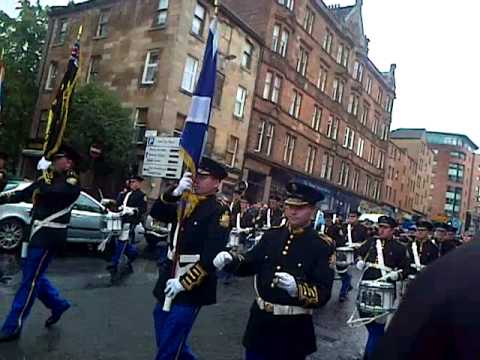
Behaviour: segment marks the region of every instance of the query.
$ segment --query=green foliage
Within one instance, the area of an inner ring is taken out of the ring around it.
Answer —
[[[132,125],[130,113],[128,109],[122,107],[118,97],[115,93],[95,83],[91,83],[77,88],[73,96],[73,102],[68,124],[66,137],[84,154],[88,154],[89,149],[92,144],[103,144],[103,151],[102,168],[96,171],[111,169],[125,170],[134,158],[134,153],[135,149],[132,142]]]
[[[4,48],[4,62],[6,66],[6,97],[5,108],[1,115],[0,136],[0,149],[4,150],[14,157],[18,156],[20,151],[28,137],[31,122],[38,94],[38,86],[36,80],[46,36],[48,19],[47,18],[46,9],[41,7],[38,1],[32,6],[28,0],[22,0],[20,4],[20,12],[17,18],[11,18],[5,13],[0,10],[0,51]]]

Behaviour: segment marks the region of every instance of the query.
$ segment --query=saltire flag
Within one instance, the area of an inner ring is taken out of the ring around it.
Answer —
[[[46,160],[50,160],[52,156],[57,152],[62,143],[63,137],[66,127],[72,99],[72,95],[75,87],[80,58],[80,39],[82,28],[80,27],[76,42],[72,48],[71,55],[68,63],[67,68],[54,100],[53,101],[49,110],[47,126],[44,140],[43,151],[43,155]]]
[[[214,97],[217,72],[218,26],[218,22],[215,17],[209,28],[209,33],[203,59],[202,69],[193,96],[192,101],[182,134],[180,141],[180,154],[188,170],[195,176],[197,168],[202,157],[208,133],[208,128],[211,116],[213,97]]]
[[[2,51],[2,55],[0,58],[0,113],[4,110],[6,97],[6,88],[5,84],[6,68],[5,64],[3,60],[3,53]]]

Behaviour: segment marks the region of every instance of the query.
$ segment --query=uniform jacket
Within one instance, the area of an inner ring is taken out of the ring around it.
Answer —
[[[457,247],[457,243],[453,240],[446,240],[442,242],[438,242],[439,254],[440,256],[444,256],[445,255],[456,248]]]
[[[290,231],[287,226],[267,230],[257,246],[243,256],[236,256],[233,263],[225,269],[240,276],[248,276],[255,275],[256,288],[260,297],[267,302],[284,305],[291,305],[309,308],[317,308],[326,304],[330,298],[334,272],[331,266],[333,259],[333,249],[331,240],[315,232],[311,226],[298,233]],[[293,316],[277,315],[261,310],[254,301],[243,342],[246,348],[261,351],[266,350],[270,353],[278,354],[277,358],[287,359],[306,355],[316,351],[316,343],[312,319],[312,315],[297,315]],[[276,287],[273,281],[275,272],[287,272],[296,278],[299,294],[298,298],[293,298],[285,291]]]
[[[343,246],[345,245],[341,245],[344,241],[344,235],[342,227],[336,224],[333,224],[329,226],[326,226],[325,233],[327,235],[335,241],[336,246]]]
[[[410,264],[408,251],[406,247],[395,239],[383,241],[382,240],[383,254],[385,266],[395,270],[401,270],[404,272],[399,276],[403,277],[409,272]],[[362,246],[355,251],[356,255],[362,258],[367,263],[371,263],[378,264],[378,260],[376,246],[376,238],[369,238]],[[363,274],[362,280],[375,280],[381,277],[381,269],[369,268]]]
[[[180,223],[178,235],[178,255],[200,255],[200,260],[196,262],[189,272],[179,278],[186,291],[182,292],[174,299],[174,303],[201,305],[208,305],[216,302],[216,286],[217,282],[216,271],[212,261],[218,253],[223,250],[227,242],[230,229],[230,209],[220,202],[214,194],[201,200],[190,215]],[[181,198],[172,196],[169,191],[153,204],[150,214],[153,218],[168,223],[172,223],[175,230],[177,221],[177,204]],[[165,283],[171,277],[173,263],[168,260],[159,265],[159,280],[153,294],[162,302]],[[170,244],[171,249],[174,244]]]
[[[119,199],[120,200],[119,205],[123,205],[124,200],[128,195],[128,199],[126,205],[128,207],[135,208],[139,210],[133,215],[123,216],[122,218],[123,222],[127,223],[136,224],[140,223],[146,211],[147,207],[147,199],[145,194],[140,189],[135,191],[131,191],[120,196]]]
[[[439,258],[439,250],[437,245],[431,240],[427,240],[423,242],[417,242],[418,253],[421,265],[427,266],[434,261]],[[412,246],[412,243],[409,243],[408,246],[409,255],[411,264],[414,264],[414,258]],[[417,272],[412,266],[410,272],[416,273]]]
[[[275,208],[277,209],[271,209],[271,214],[270,218],[271,226],[280,226],[281,223],[283,218],[283,213],[281,209],[279,208]],[[257,221],[259,227],[263,227],[267,225],[267,213],[268,209],[263,209],[260,211],[259,218]]]
[[[352,225],[351,235],[352,233],[352,242],[357,243],[362,243],[368,239],[366,227],[359,223],[358,223],[354,225]],[[343,235],[343,236],[340,243],[337,243],[337,246],[346,246],[348,242],[348,231],[347,224],[345,224],[342,229]]]
[[[80,188],[78,178],[74,172],[58,173],[49,171],[26,188],[20,191],[5,194],[0,199],[0,204],[24,202],[33,201],[32,216],[32,223],[36,220],[43,220],[51,215],[69,207],[76,201],[80,193]],[[35,247],[50,248],[54,248],[60,245],[66,239],[67,229],[57,229],[44,227],[37,232],[30,241],[30,246]],[[55,223],[66,224],[70,222],[71,211],[66,214],[54,220]]]
[[[418,275],[409,288],[389,326],[387,332],[375,351],[373,359],[378,360],[423,360],[427,359],[446,360],[463,360],[478,359],[480,352],[480,342],[477,337],[480,332],[480,313],[477,308],[480,303],[480,291],[478,291],[478,275],[480,271],[480,243],[473,242],[458,249],[454,252],[437,260]]]

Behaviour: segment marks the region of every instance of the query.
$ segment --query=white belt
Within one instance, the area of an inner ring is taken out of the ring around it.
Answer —
[[[313,310],[297,306],[285,305],[275,304],[264,301],[261,297],[256,297],[256,303],[260,309],[269,313],[273,313],[273,315],[313,315]]]
[[[53,222],[49,221],[50,222],[44,222],[41,220],[36,220],[33,222],[33,226],[36,227],[42,227],[59,229],[63,229],[68,227],[68,224],[65,224]]]

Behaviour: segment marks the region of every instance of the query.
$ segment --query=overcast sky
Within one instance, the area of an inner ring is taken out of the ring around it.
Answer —
[[[458,0],[454,2],[433,0],[364,0],[363,16],[366,35],[370,40],[370,57],[380,70],[385,71],[389,69],[391,63],[397,63],[397,98],[394,108],[392,129],[400,127],[424,127],[430,130],[464,133],[480,146],[480,129],[474,108],[479,101],[477,87],[480,83],[478,29],[478,14],[480,10],[480,2],[475,0]],[[10,14],[14,14],[15,0],[0,0],[0,8]],[[65,5],[69,0],[40,0],[43,5]],[[323,0],[328,4],[350,5],[356,0]]]

